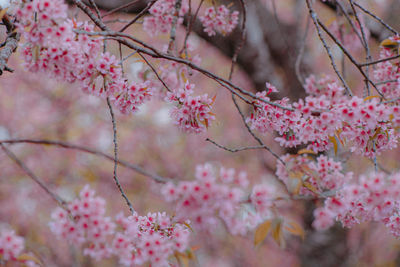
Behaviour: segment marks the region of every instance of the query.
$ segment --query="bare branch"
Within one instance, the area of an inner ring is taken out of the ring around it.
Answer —
[[[364,12],[372,17],[379,22],[386,28],[396,35],[399,35],[399,33],[389,25],[386,23],[380,18],[371,12],[366,9],[356,2],[353,1],[353,4],[359,8]]]
[[[175,46],[176,33],[176,29],[180,11],[182,3],[182,0],[176,0],[174,8],[175,8],[175,12],[173,18],[173,20],[171,26],[170,35],[170,39],[167,52],[169,54],[171,54],[174,44]]]
[[[120,32],[122,32],[126,30],[127,28],[133,24],[147,12],[157,1],[158,0],[152,0],[147,6],[147,7],[142,10],[139,14],[123,27],[121,28]]]
[[[205,141],[207,141],[224,150],[234,153],[247,150],[259,149],[263,149],[267,147],[265,145],[257,146],[251,146],[238,148],[232,149],[219,144],[212,140],[208,138],[207,137]]]
[[[8,140],[0,140],[0,144],[18,144],[23,143],[39,145],[46,145],[60,147],[62,148],[75,150],[83,152],[97,156],[102,157],[109,160],[114,161],[114,157],[103,152],[84,146],[77,145],[66,142],[61,141],[38,139],[12,139]],[[123,160],[117,159],[118,164],[134,171],[140,174],[150,178],[159,183],[165,183],[171,179],[160,176],[149,172],[137,165],[129,163]]]
[[[239,42],[239,44],[236,48],[233,56],[232,59],[231,67],[229,75],[229,81],[230,79],[231,81],[234,70],[234,67],[237,61],[237,57],[245,42],[246,36],[246,20],[247,16],[245,0],[239,0],[241,5],[242,11],[242,17],[241,34],[241,38]]]
[[[109,11],[102,16],[102,18],[103,18],[112,14],[116,12],[120,11],[129,7],[135,4],[140,1],[142,0],[134,0],[121,6],[115,8]]]
[[[2,75],[4,71],[7,71],[12,72],[12,69],[7,66],[8,61],[12,54],[14,53],[18,46],[18,43],[20,39],[20,34],[14,31],[15,27],[15,26],[7,14],[5,14],[2,19],[2,21],[6,27],[7,31],[7,36],[5,41],[2,45],[2,49],[0,51],[0,75]],[[1,6],[0,8],[0,12],[2,10]]]
[[[125,193],[120,183],[117,175],[118,157],[118,150],[117,135],[117,131],[115,118],[114,113],[109,99],[108,96],[106,100],[109,109],[112,122],[113,129],[113,133],[114,153],[114,172],[113,177],[116,184],[122,196],[125,200],[132,214],[134,214],[135,211],[131,203]]]
[[[14,161],[30,178],[36,183],[50,196],[64,209],[68,212],[68,209],[66,205],[67,202],[64,200],[59,196],[50,190],[41,180],[41,179],[36,176],[19,158],[2,143],[0,145],[2,149],[8,157]]]
[[[311,4],[310,0],[306,0],[306,1],[309,11],[311,17],[317,30],[317,33],[330,59],[332,67],[344,86],[347,92],[350,96],[353,96],[353,94],[343,77],[340,73],[337,67],[330,49],[325,40],[322,34],[319,23],[318,22],[318,17]]]

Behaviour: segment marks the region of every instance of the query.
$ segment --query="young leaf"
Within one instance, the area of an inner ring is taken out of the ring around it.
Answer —
[[[334,146],[335,157],[337,154],[338,148],[338,144],[336,138],[334,136],[330,136],[329,139],[333,144]]]
[[[262,242],[264,241],[264,240],[267,236],[271,227],[271,220],[266,220],[258,226],[255,232],[254,241],[254,245],[256,246]]]
[[[305,236],[305,232],[303,228],[298,223],[294,221],[291,221],[283,228],[287,231],[294,235],[299,236],[304,240]]]
[[[3,19],[4,15],[5,16],[8,9],[9,8],[4,8],[6,9],[1,9],[0,14],[0,20]]]
[[[308,149],[300,149],[297,153],[298,155],[305,154],[312,154],[317,155],[317,153],[312,150]]]
[[[376,95],[372,95],[364,98],[364,102],[365,102],[371,99],[376,98],[380,98],[380,96]]]
[[[283,225],[282,220],[277,220],[274,222],[274,226],[271,234],[273,238],[281,248],[285,247],[285,241],[283,237],[282,226]]]
[[[316,194],[320,194],[319,193],[315,187],[310,183],[308,182],[304,182],[303,185],[308,189],[314,193]]]
[[[40,266],[42,266],[42,262],[41,264],[40,260],[33,256],[25,253],[23,254],[22,254],[16,258],[17,260],[18,261],[23,262],[30,261],[34,262]]]
[[[380,46],[382,46],[386,48],[393,48],[393,49],[398,47],[399,45],[399,43],[390,39],[387,39],[383,40],[380,44]]]

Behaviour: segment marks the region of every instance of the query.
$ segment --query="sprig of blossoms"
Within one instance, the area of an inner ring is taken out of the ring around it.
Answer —
[[[186,82],[185,86],[173,92],[168,92],[167,95],[166,100],[176,105],[171,112],[171,116],[174,120],[174,123],[182,130],[189,133],[200,133],[205,131],[210,125],[213,120],[215,120],[215,115],[211,111],[211,107],[215,101],[215,97],[212,99],[208,97],[208,94],[204,94],[199,96],[192,96],[194,85]]]
[[[18,259],[17,258],[22,252],[24,248],[24,238],[16,235],[15,231],[9,230],[2,230],[0,233],[0,260],[9,261],[14,260]]]
[[[400,212],[399,208],[400,182],[400,174],[396,173],[389,176],[383,173],[373,173],[367,176],[363,175],[356,179],[354,179],[338,190],[334,196],[327,198],[324,202],[324,206],[319,208],[314,211],[315,220],[313,224],[316,229],[325,229],[333,225],[335,220],[340,222],[346,227],[350,227],[363,222],[381,222],[388,228],[392,234],[398,237],[400,236]]]
[[[158,0],[149,10],[150,16],[144,17],[143,28],[149,35],[153,36],[159,34],[164,34],[169,33],[173,22],[174,16],[178,15],[177,24],[179,25],[183,23],[183,16],[187,13],[189,8],[187,0],[183,0],[181,3],[181,7],[179,11],[180,12],[176,12],[175,7],[175,0]]]
[[[373,76],[377,82],[377,86],[384,96],[388,99],[395,99],[400,97],[400,69],[399,62],[384,61],[377,64],[373,72]],[[379,58],[383,59],[395,56],[398,54],[398,49],[400,45],[400,36],[393,36],[388,39],[393,46],[393,47],[388,46],[388,47],[383,46],[381,49]]]
[[[18,21],[17,28],[24,38],[22,54],[25,61],[24,65],[29,70],[35,72],[45,72],[56,78],[70,82],[78,82],[84,91],[104,98],[108,97],[121,112],[127,113],[136,111],[139,106],[153,94],[147,84],[129,84],[123,76],[119,60],[108,52],[101,52],[102,40],[96,37],[90,37],[84,32],[93,32],[94,26],[90,24],[67,19],[67,6],[63,0],[34,0],[30,2],[22,3],[16,13]]]
[[[68,207],[70,214],[64,209],[58,208],[51,214],[52,220],[49,225],[52,232],[57,236],[75,245],[87,245],[84,250],[84,254],[89,255],[95,258],[100,259],[109,257],[112,253],[111,249],[108,246],[108,240],[114,233],[116,224],[112,222],[110,217],[105,217],[105,200],[95,196],[95,192],[87,184],[79,194],[79,198],[72,201],[68,204]]]
[[[117,217],[117,222],[123,227],[123,232],[116,234],[112,242],[112,249],[119,258],[121,264],[125,266],[142,265],[148,262],[153,266],[168,266],[168,258],[176,252],[184,253],[188,248],[190,233],[188,227],[182,224],[175,224],[166,213],[150,213],[145,216],[139,216],[135,213],[134,215],[126,218],[121,213]]]
[[[204,27],[204,31],[210,36],[214,36],[217,32],[225,35],[231,33],[237,25],[238,23],[239,12],[237,11],[230,12],[230,11],[225,5],[221,5],[217,7],[211,7],[207,8],[203,16],[199,18]]]
[[[163,186],[161,191],[165,200],[176,205],[176,218],[179,220],[185,220],[189,219],[192,223],[195,229],[211,232],[219,225],[219,221],[222,221],[230,233],[235,235],[239,234],[244,235],[250,230],[254,229],[261,220],[267,216],[271,216],[269,207],[264,208],[261,213],[253,212],[243,208],[244,203],[251,204],[257,206],[268,205],[263,201],[257,202],[257,189],[252,193],[250,199],[247,192],[248,180],[245,172],[236,173],[234,169],[221,168],[218,175],[209,163],[205,164],[196,166],[195,181],[183,181],[176,184],[170,182]],[[270,193],[267,198],[272,199],[276,194]]]
[[[296,155],[286,154],[280,158],[287,164],[284,165],[280,162],[278,163],[276,173],[277,177],[283,181],[291,192],[295,194],[317,196],[327,192],[333,191],[341,188],[348,181],[352,180],[352,173],[350,172],[343,174],[342,171],[342,167],[341,163],[334,160],[323,155],[320,156],[314,160],[306,155]]]
[[[397,145],[399,134],[396,130],[398,125],[397,115],[400,107],[389,102],[380,102],[375,96],[362,99],[356,96],[351,97],[344,94],[344,89],[335,82],[331,82],[327,78],[317,81],[314,76],[306,80],[306,89],[310,95],[291,105],[286,97],[274,102],[292,110],[288,110],[257,100],[254,106],[254,111],[247,120],[252,128],[264,133],[277,131],[280,136],[274,139],[284,147],[294,147],[305,143],[308,149],[312,149],[316,152],[326,151],[332,147],[334,143],[348,143],[351,151],[371,158],[385,150],[394,149]],[[268,93],[264,91],[257,94],[257,96],[269,101]]]
[[[34,262],[39,261],[33,256],[28,255],[30,259],[26,257],[21,257],[23,254],[25,241],[23,237],[16,235],[15,231],[6,229],[0,229],[0,263],[4,263],[8,266],[14,266],[14,264],[22,264],[29,267],[35,267],[40,266]]]
[[[187,251],[189,247],[190,229],[186,226],[189,222],[183,221],[179,223],[164,213],[150,213],[145,216],[140,216],[136,213],[128,217],[124,217],[123,214],[118,214],[116,218],[116,222],[112,221],[110,217],[105,217],[105,199],[95,196],[95,192],[87,184],[79,194],[79,198],[75,199],[68,203],[68,211],[58,208],[51,214],[52,220],[49,225],[52,232],[58,237],[74,245],[83,248],[84,255],[88,255],[97,260],[99,260],[113,256],[118,257],[120,263],[125,266],[140,265],[148,263],[152,266],[169,266],[169,258],[176,252],[182,253]],[[122,230],[117,229],[117,224],[121,226]]]

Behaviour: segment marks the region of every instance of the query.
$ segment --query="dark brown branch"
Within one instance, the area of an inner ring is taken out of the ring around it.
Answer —
[[[318,36],[322,43],[330,59],[332,67],[344,86],[348,94],[351,96],[353,95],[351,90],[347,84],[343,77],[340,73],[337,67],[334,59],[330,49],[325,40],[322,34],[318,17],[311,4],[310,0],[306,0],[307,5],[309,10],[310,16],[314,23],[315,27],[316,27]]]
[[[175,7],[174,5],[175,12],[173,18],[172,25],[171,23],[170,37],[170,41],[169,41],[167,53],[170,54],[172,54],[171,53],[175,44],[176,34],[176,29],[180,11],[182,3],[182,0],[175,0]]]
[[[389,25],[386,23],[380,18],[371,12],[366,9],[356,2],[353,2],[355,6],[356,6],[362,10],[365,13],[369,15],[373,18],[379,22],[386,28],[392,32],[393,34],[398,35],[399,35],[399,32],[398,32]]]
[[[156,76],[157,78],[162,84],[166,89],[167,91],[172,92],[171,90],[164,81],[159,75],[157,72],[157,71],[151,63],[139,52],[138,51],[139,56],[143,59],[153,72]]]
[[[253,98],[274,106],[278,107],[285,110],[294,110],[291,108],[285,107],[277,103],[263,99],[248,91],[243,89],[229,81],[210,72],[198,66],[191,61],[160,52],[154,48],[150,50],[140,47],[133,43],[132,43],[125,39],[117,36],[113,37],[107,26],[99,19],[95,15],[87,6],[83,4],[81,0],[72,0],[81,10],[85,12],[94,23],[104,31],[105,31],[104,35],[108,35],[119,42],[130,48],[156,58],[162,58],[184,64],[191,68],[216,81],[225,88],[236,95],[245,102],[252,105],[253,103],[248,100],[236,92],[237,91],[244,95],[249,96]],[[99,33],[92,33],[95,34],[101,34]],[[115,33],[118,35],[119,33]]]
[[[293,25],[280,21],[281,31],[270,25],[270,21],[274,20],[273,15],[265,5],[260,1],[246,1],[247,8],[248,28],[246,41],[243,47],[245,47],[237,58],[237,63],[251,79],[255,87],[258,91],[265,90],[265,83],[269,82],[283,89],[280,91],[284,94],[290,94],[292,99],[296,99],[305,95],[301,83],[297,81],[294,65],[294,60],[287,56],[289,52],[282,40],[282,32],[286,37],[291,53],[297,49],[297,35],[295,34],[298,30],[297,23]],[[191,30],[208,42],[226,56],[232,58],[237,48],[237,40],[241,39],[241,31],[238,29],[227,36],[218,35],[210,37],[204,31],[200,21],[191,14],[192,20],[186,19],[183,24],[191,26]],[[114,9],[120,5],[131,2],[127,0],[118,0],[112,1],[100,0],[96,0],[97,5],[104,8],[106,3],[108,6],[108,10]],[[233,8],[240,10],[240,1],[223,1],[220,3],[233,3]],[[142,9],[136,8],[132,13],[137,13],[147,6],[142,4]],[[309,68],[305,63],[303,67],[306,73]]]
[[[234,67],[237,61],[238,55],[244,44],[246,39],[246,21],[247,17],[246,12],[247,14],[245,0],[239,0],[241,5],[242,11],[242,18],[241,33],[241,37],[239,43],[240,44],[236,47],[233,57],[232,55],[232,60],[231,67],[229,75],[229,81],[230,79],[231,81],[234,70]]]
[[[111,105],[110,100],[107,96],[106,102],[107,100],[107,105],[109,109],[112,123],[113,133],[114,153],[114,163],[113,178],[122,196],[125,200],[132,214],[136,213],[130,201],[126,195],[121,185],[117,175],[118,157],[118,152],[117,133],[117,129],[116,122],[112,106]]]
[[[13,139],[9,140],[0,140],[0,144],[18,144],[23,143],[39,145],[46,145],[60,147],[62,148],[75,150],[91,154],[97,156],[102,157],[111,161],[114,161],[114,157],[105,153],[88,147],[72,144],[67,142],[50,140],[36,139]],[[140,174],[150,178],[159,183],[165,183],[171,179],[160,176],[149,172],[137,165],[129,163],[123,160],[117,159],[118,164],[134,171]]]
[[[9,59],[13,53],[14,53],[18,46],[18,43],[20,39],[20,34],[16,32],[15,31],[15,27],[9,16],[5,14],[2,19],[2,21],[6,27],[7,31],[7,37],[0,51],[0,75],[2,75],[4,71],[12,71],[7,65]],[[2,10],[1,6],[0,8],[0,12]]]
[[[141,1],[142,0],[134,0],[121,6],[115,8],[109,11],[102,16],[102,18],[103,18],[112,14],[116,12],[121,11],[128,8],[129,7]]]
[[[236,148],[229,148],[219,144],[212,140],[208,138],[207,137],[205,141],[207,141],[224,150],[234,153],[247,150],[262,149],[266,148],[266,146],[264,145],[256,146],[252,146]]]
[[[360,63],[359,66],[362,67],[363,67],[376,64],[383,62],[392,60],[400,58],[400,55],[398,55],[390,57],[377,60],[364,63]]]
[[[158,1],[156,0],[152,0],[139,14],[128,23],[122,28],[121,28],[120,32],[121,32],[125,31],[128,27],[135,23],[137,20],[147,13],[147,11]]]

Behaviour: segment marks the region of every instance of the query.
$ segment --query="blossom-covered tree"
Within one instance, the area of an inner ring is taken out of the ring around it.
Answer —
[[[394,14],[400,5],[397,1],[312,0],[298,1],[256,1],[152,0],[148,1],[12,0],[3,2],[0,10],[4,39],[0,50],[1,98],[0,141],[3,172],[0,184],[0,265],[34,266],[109,265],[132,266],[264,266],[266,259],[273,266],[331,266],[396,264],[400,232],[400,174],[396,169],[400,123],[400,39]],[[319,253],[334,253],[323,257]]]

